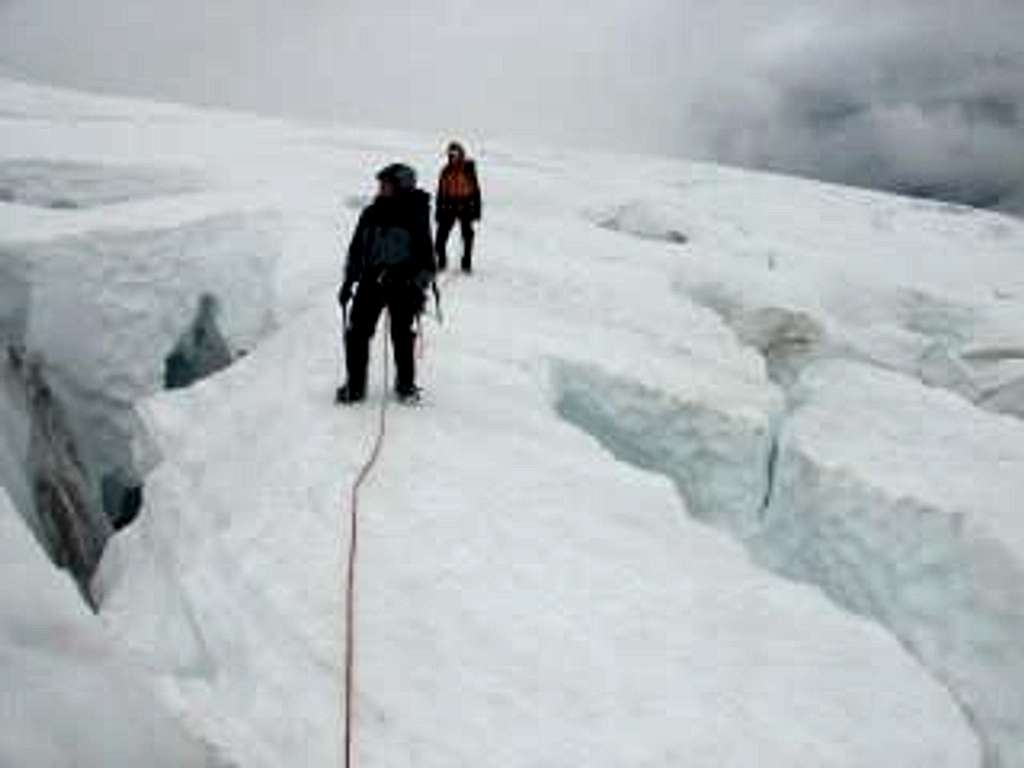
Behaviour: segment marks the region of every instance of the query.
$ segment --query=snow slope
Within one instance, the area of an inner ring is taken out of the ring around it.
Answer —
[[[1019,461],[1024,226],[1011,218],[795,180],[676,162],[490,145],[480,154],[487,201],[477,275],[445,285],[445,325],[427,321],[421,379],[428,393],[424,409],[391,411],[383,458],[365,492],[359,602],[357,741],[365,765],[1015,766],[1023,760],[1019,582],[1021,521],[1010,501],[1023,491]],[[29,290],[0,289],[0,316],[75,379],[80,433],[100,437],[89,407],[105,391],[119,392],[118,408],[98,410],[139,469],[147,471],[143,514],[109,544],[95,588],[106,628],[148,671],[165,704],[188,730],[238,766],[325,765],[339,758],[340,608],[347,490],[370,447],[376,406],[339,410],[329,404],[338,375],[338,320],[333,300],[341,249],[378,165],[399,157],[430,173],[442,140],[299,125],[0,83],[8,108],[0,122],[0,154],[7,159],[85,165],[120,181],[119,168],[204,179],[204,190],[161,188],[147,198],[71,211],[0,203],[0,265]],[[233,328],[250,353],[230,368],[185,390],[156,394],[155,371],[206,289],[242,309]]]
[[[451,336],[433,337],[425,374],[433,393],[428,407],[394,412],[382,464],[365,497],[360,601],[358,740],[364,765],[750,765],[974,765],[978,748],[950,698],[882,630],[834,609],[814,590],[789,585],[759,570],[726,538],[689,520],[676,493],[659,479],[616,464],[553,413],[543,363],[498,342],[503,335],[517,337],[525,350],[544,328],[488,328],[490,300],[471,298],[476,282],[450,290]],[[185,397],[162,396],[145,404],[146,425],[166,458],[149,478],[147,515],[113,543],[105,562],[104,617],[133,648],[154,655],[190,722],[244,765],[327,764],[337,761],[339,563],[344,492],[369,447],[374,409],[329,410],[335,337],[329,305],[312,310],[227,373],[200,384]],[[479,280],[481,289],[502,281],[498,265]],[[234,470],[212,474],[208,468],[222,462]],[[169,553],[157,542],[176,541]]]

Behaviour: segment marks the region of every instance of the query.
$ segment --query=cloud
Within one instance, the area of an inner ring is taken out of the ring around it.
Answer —
[[[871,6],[835,5],[826,13],[794,14],[761,31],[722,79],[692,94],[693,109],[700,115],[702,152],[715,159],[979,205],[1016,205],[1024,182],[1024,44],[1016,31],[1024,28],[1024,6],[993,1],[955,7],[952,2],[904,3],[901,9],[872,14]],[[719,86],[734,97],[723,105]]]
[[[298,116],[473,136],[493,136],[691,156],[978,204],[1006,205],[1024,198],[1024,2],[1013,0],[777,0],[765,4],[740,0],[569,0],[556,4],[533,0],[295,0],[287,4],[255,0],[0,0],[0,49],[10,70],[65,84]]]
[[[540,0],[438,0],[429,4],[412,0],[295,0],[286,4],[257,0],[59,0],[15,0],[0,16],[0,49],[23,69],[59,82],[190,101],[399,128],[470,131],[477,134],[532,136],[570,142],[626,144],[632,132],[621,120],[623,110],[645,106],[639,82],[621,62],[631,60],[639,73],[650,69],[632,47],[638,36],[628,34],[641,17],[626,0],[599,0],[597,10],[583,0],[567,0],[554,8]]]

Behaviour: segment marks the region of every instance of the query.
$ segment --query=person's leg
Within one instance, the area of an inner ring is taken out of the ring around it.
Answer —
[[[408,396],[416,393],[415,374],[415,333],[416,309],[412,305],[411,297],[400,293],[389,300],[390,325],[395,367],[395,391],[400,396]]]
[[[349,326],[345,332],[345,343],[347,378],[344,396],[340,391],[338,396],[353,400],[361,399],[365,394],[370,341],[374,334],[376,325],[383,307],[383,302],[379,286],[373,285],[361,285],[353,300]]]
[[[447,258],[446,251],[448,239],[455,222],[455,217],[447,212],[439,216],[437,223],[435,246],[438,270],[444,270],[447,265]]]
[[[472,257],[475,234],[473,226],[473,222],[468,216],[464,215],[459,218],[463,244],[463,254],[461,262],[461,267],[463,271],[468,273],[472,271]]]

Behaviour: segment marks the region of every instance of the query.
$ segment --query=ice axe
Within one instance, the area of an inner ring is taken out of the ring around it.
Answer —
[[[443,324],[443,316],[442,312],[440,291],[436,280],[432,280],[431,287],[435,303],[436,316],[439,324]]]

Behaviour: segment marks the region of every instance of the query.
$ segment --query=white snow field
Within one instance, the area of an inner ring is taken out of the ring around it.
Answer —
[[[444,324],[425,319],[420,380],[427,392],[422,408],[389,407],[385,449],[363,494],[357,607],[356,740],[360,766],[942,766],[1000,768],[1024,765],[1024,602],[1020,598],[1024,526],[1016,503],[1024,491],[1024,224],[1009,217],[802,181],[674,161],[487,144],[478,147],[486,200],[475,275],[444,282]],[[0,203],[0,332],[43,358],[93,465],[130,463],[146,479],[141,517],[109,542],[94,587],[99,616],[81,609],[80,624],[115,641],[120,670],[160,698],[151,710],[174,713],[155,750],[175,765],[325,766],[341,761],[343,594],[349,488],[371,447],[383,394],[382,334],[375,341],[372,401],[350,409],[332,405],[341,352],[335,292],[345,243],[380,164],[407,159],[431,186],[445,138],[313,126],[94,96],[0,80],[0,170],[28,162],[76,169],[72,191],[55,174],[48,197],[91,191],[89,208]],[[225,337],[248,354],[227,369],[186,389],[159,393],[163,360],[206,291],[223,300]],[[71,677],[63,690],[3,685],[2,711],[39,705],[82,725],[66,703],[90,699],[94,679]],[[124,747],[149,726],[125,716],[126,731],[97,732],[116,757],[55,758],[53,765],[140,765]],[[23,517],[32,515],[16,438],[0,440],[0,473]],[[29,759],[47,738],[3,717],[0,741]],[[52,669],[76,663],[44,623],[59,610],[41,603],[39,644],[52,649]],[[14,653],[5,682],[31,674],[30,661]],[[133,712],[139,705],[112,683],[106,693]],[[124,199],[125,177],[150,179]],[[35,543],[24,535],[13,546],[24,559]],[[0,417],[25,431],[17,413],[2,407]],[[0,638],[16,623],[5,610]]]

